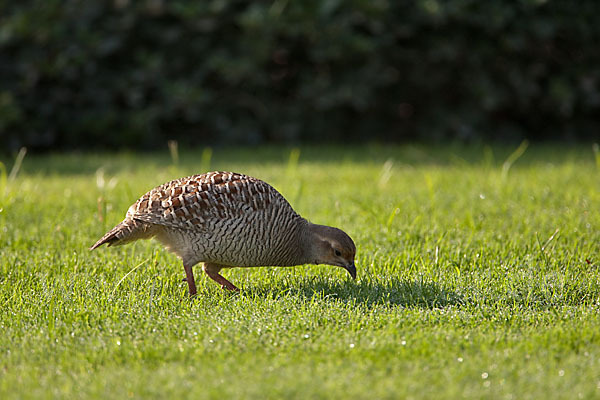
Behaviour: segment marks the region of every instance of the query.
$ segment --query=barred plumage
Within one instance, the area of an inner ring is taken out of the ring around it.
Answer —
[[[354,264],[355,247],[351,238],[339,229],[310,223],[295,212],[285,198],[270,185],[258,179],[232,172],[211,172],[170,181],[147,192],[130,207],[124,220],[106,234],[92,246],[92,250],[105,243],[109,245],[120,245],[139,239],[155,237],[183,260],[191,296],[196,293],[192,266],[203,261],[206,274],[227,289],[239,290],[219,274],[220,269],[229,267],[290,266],[308,263],[321,263],[340,266],[348,270],[352,276],[356,275]]]

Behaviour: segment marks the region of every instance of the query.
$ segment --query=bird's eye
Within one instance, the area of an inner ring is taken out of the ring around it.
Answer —
[[[334,252],[335,255],[339,257],[340,255],[341,257],[341,252],[339,250],[335,249]]]

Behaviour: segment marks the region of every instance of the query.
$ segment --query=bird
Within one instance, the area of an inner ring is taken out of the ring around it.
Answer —
[[[224,289],[239,292],[237,287],[220,274],[221,270],[234,267],[289,266],[308,264],[324,264],[344,268],[354,280],[357,273],[354,261],[356,250],[353,240],[343,230],[330,226],[315,224],[300,216],[277,190],[267,183],[257,178],[234,172],[214,171],[173,180],[151,189],[130,206],[123,221],[118,224],[98,240],[89,250],[93,250],[106,243],[108,247],[121,245],[141,239],[155,238],[182,260],[190,296],[195,296],[197,292],[193,271],[195,264],[202,263],[202,271]]]

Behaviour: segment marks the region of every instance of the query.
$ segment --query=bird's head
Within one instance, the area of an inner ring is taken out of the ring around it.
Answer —
[[[311,237],[310,262],[317,264],[324,264],[342,267],[346,269],[353,279],[356,279],[356,268],[354,262],[356,248],[352,239],[343,231],[337,228],[322,225],[310,224]]]

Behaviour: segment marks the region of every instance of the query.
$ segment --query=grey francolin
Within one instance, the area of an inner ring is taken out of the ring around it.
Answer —
[[[222,268],[236,267],[277,266],[292,266],[304,264],[325,264],[342,267],[355,279],[356,269],[354,264],[355,246],[351,238],[340,229],[311,223],[295,212],[283,196],[270,185],[258,179],[241,174],[228,172],[211,172],[170,181],[147,192],[128,209],[125,219],[106,234],[92,246],[91,251],[105,243],[109,246],[124,244],[135,240],[155,237],[182,260],[191,297],[196,294],[196,289],[192,266],[203,261],[203,271],[224,288],[234,291],[240,290],[220,274]]]

